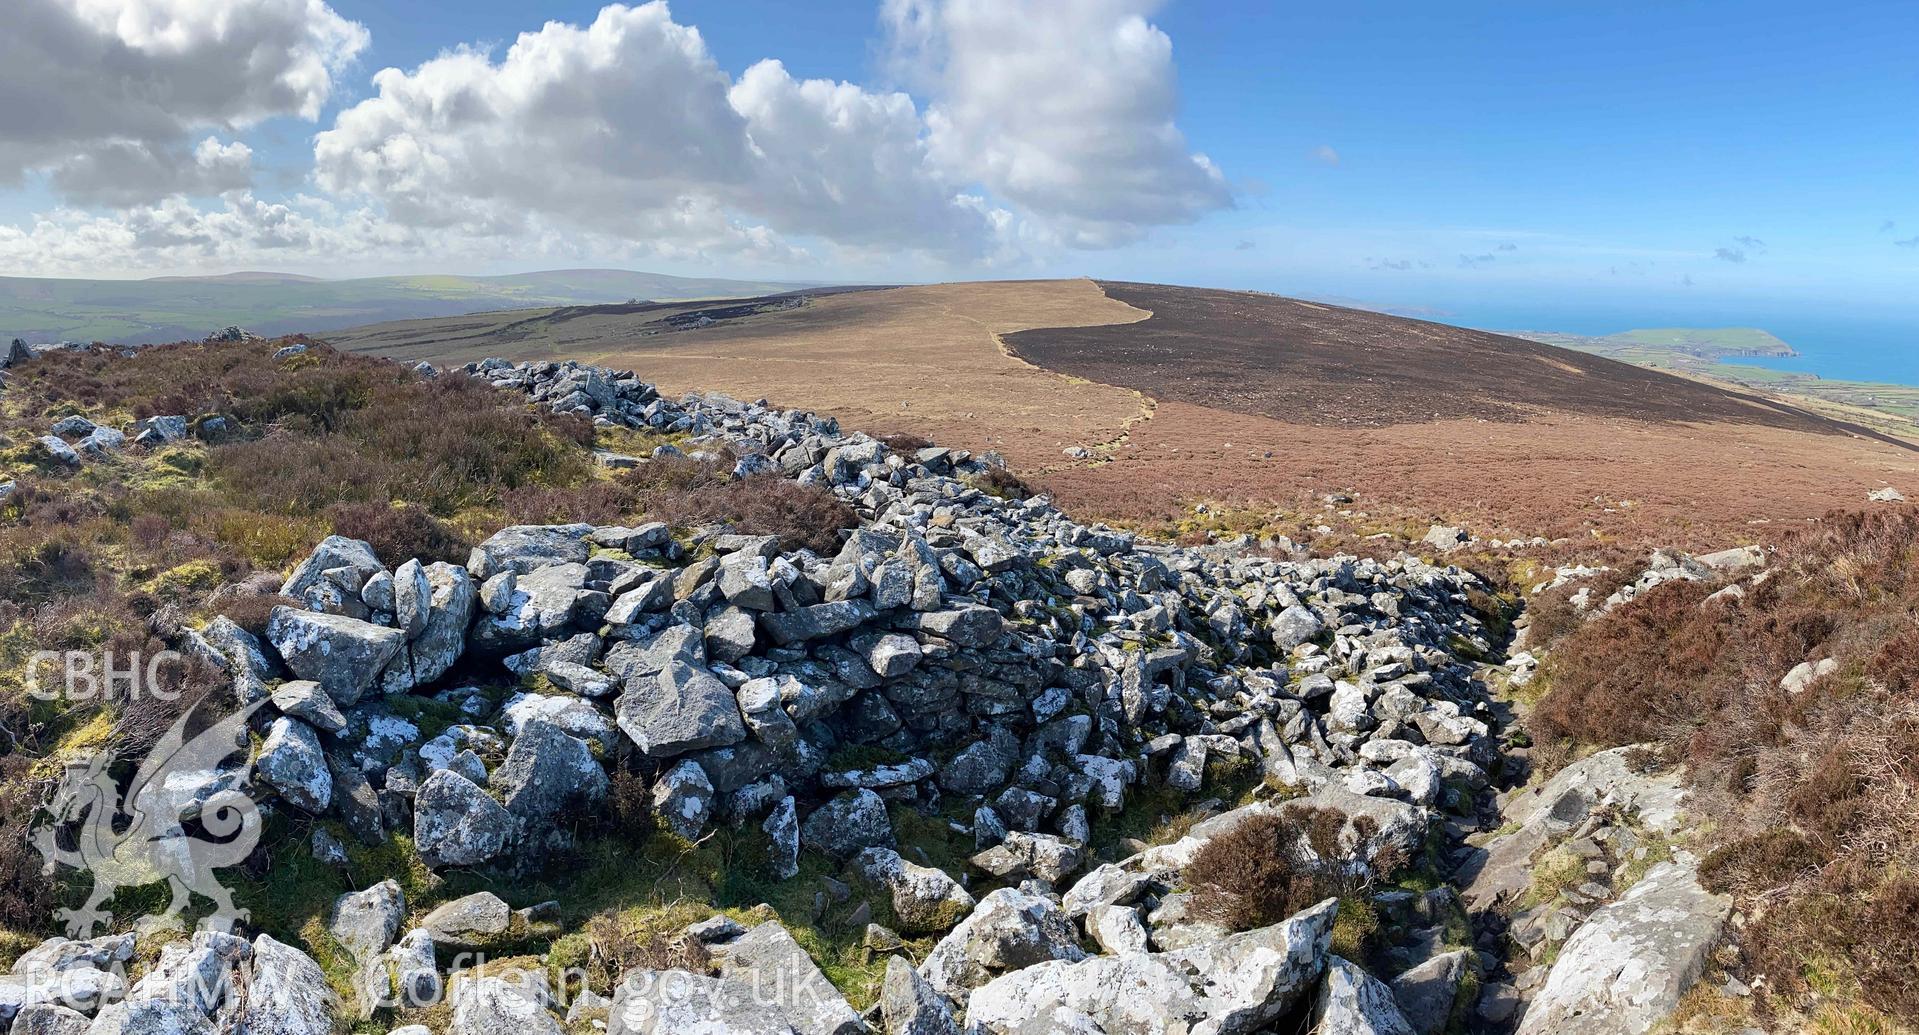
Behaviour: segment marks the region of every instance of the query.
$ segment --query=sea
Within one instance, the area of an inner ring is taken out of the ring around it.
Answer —
[[[1802,310],[1770,312],[1742,306],[1646,306],[1646,307],[1544,303],[1447,305],[1444,315],[1433,314],[1435,320],[1494,331],[1550,331],[1599,336],[1635,329],[1665,327],[1757,327],[1773,333],[1800,354],[1794,357],[1729,357],[1726,362],[1813,374],[1826,379],[1919,386],[1919,310],[1909,314],[1810,313]]]

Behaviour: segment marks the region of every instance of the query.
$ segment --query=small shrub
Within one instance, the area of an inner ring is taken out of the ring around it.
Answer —
[[[893,452],[905,454],[932,447],[936,444],[932,440],[907,431],[875,436]]]
[[[1002,499],[1019,500],[1027,499],[1035,494],[1035,490],[1006,467],[990,465],[982,473],[964,478],[966,482],[980,491]]]
[[[650,518],[681,527],[723,523],[742,534],[778,536],[786,549],[805,548],[822,554],[838,552],[841,531],[858,526],[857,513],[827,489],[804,485],[772,473],[732,479],[730,458],[708,461],[668,456],[643,465],[624,475],[620,483],[633,491],[635,504]]]
[[[53,884],[43,870],[44,862],[31,837],[31,828],[41,804],[44,784],[31,773],[32,760],[19,754],[0,758],[0,928],[14,931],[35,932],[42,930],[52,915]]]
[[[328,508],[324,516],[335,534],[366,541],[385,565],[395,567],[413,559],[461,564],[466,562],[472,545],[451,526],[418,507],[375,503],[342,503]]]
[[[1340,857],[1338,838],[1347,818],[1334,810],[1295,806],[1254,815],[1206,843],[1183,871],[1183,880],[1193,892],[1196,912],[1239,932],[1278,923],[1326,899],[1351,894],[1358,882],[1333,861]]]
[[[703,975],[711,970],[711,955],[698,940],[675,929],[684,927],[686,921],[679,911],[668,909],[661,915],[644,912],[633,914],[610,910],[597,914],[588,920],[585,931],[588,951],[589,984],[610,987],[630,970],[680,970]]]

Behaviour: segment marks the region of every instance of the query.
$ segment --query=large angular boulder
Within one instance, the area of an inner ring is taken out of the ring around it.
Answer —
[[[422,920],[421,925],[437,945],[464,950],[476,950],[484,948],[509,931],[513,918],[511,906],[492,892],[477,892],[438,906]]]
[[[606,1035],[687,1035],[692,1032],[719,1035],[796,1035],[795,1029],[779,1011],[768,1009],[764,996],[747,983],[678,971],[636,970],[624,975],[614,994],[607,1018]]]
[[[545,974],[510,970],[501,973],[483,972],[470,976],[462,975],[455,980],[452,992],[452,1015],[448,1024],[449,1035],[562,1035],[561,1025],[549,1009],[551,997],[545,983]]]
[[[373,686],[380,673],[405,643],[402,631],[345,616],[298,609],[282,605],[270,612],[266,636],[296,677],[316,681],[341,707],[357,703],[364,692]]]
[[[846,600],[806,606],[783,613],[765,613],[760,616],[761,627],[775,644],[783,646],[820,639],[853,629],[876,617],[878,612],[865,600]]]
[[[336,1002],[321,967],[304,953],[262,934],[254,940],[252,961],[243,1005],[235,1029],[257,1035],[330,1035],[333,1029]]]
[[[971,914],[936,944],[918,970],[935,991],[964,1008],[971,991],[1005,972],[1014,972],[1050,961],[1076,962],[1086,958],[1073,923],[1048,899],[1013,888],[1004,888],[988,893]]]
[[[491,776],[490,785],[502,793],[507,810],[536,829],[551,823],[568,806],[590,806],[604,799],[608,789],[608,777],[585,741],[570,735],[552,723],[536,719],[526,723],[501,764]]]
[[[801,839],[805,846],[838,861],[845,861],[868,847],[892,848],[896,844],[884,800],[872,790],[860,789],[829,800],[807,817],[801,828]]]
[[[860,1035],[866,1031],[865,1025],[807,953],[778,921],[767,921],[713,950],[722,978],[757,990],[771,1001],[766,1004],[779,1014],[798,1035]]]
[[[1390,988],[1357,966],[1335,955],[1328,961],[1324,978],[1314,1004],[1313,1017],[1316,1031],[1348,1033],[1352,1035],[1416,1035],[1402,1013]]]
[[[584,524],[511,526],[496,533],[473,549],[468,559],[467,568],[475,579],[484,581],[499,573],[510,571],[521,577],[543,567],[565,564],[585,564],[592,549],[587,538],[593,530],[591,525]]]
[[[898,852],[888,848],[874,847],[860,851],[849,867],[865,879],[887,890],[901,930],[908,933],[945,932],[970,912],[976,904],[974,897],[942,870],[907,862]]]
[[[260,777],[280,793],[282,800],[308,813],[317,815],[327,811],[333,799],[333,781],[326,757],[314,731],[302,721],[281,715],[270,724],[255,766]]]
[[[1337,903],[1330,899],[1275,926],[1229,936],[1211,944],[1173,952],[1044,961],[994,978],[972,992],[966,1003],[969,1026],[984,1035],[1021,1035],[1032,1018],[1075,1016],[1089,1018],[1103,1032],[1204,1032],[1210,1035],[1247,1035],[1264,1029],[1297,1006],[1311,992],[1326,964]],[[1348,1030],[1329,1026],[1327,1032]]]
[[[1649,1030],[1669,1015],[1704,969],[1721,935],[1732,905],[1728,898],[1709,893],[1699,884],[1694,866],[1683,862],[1658,863],[1616,901],[1597,910],[1567,940],[1518,1027],[1519,1035],[1608,1035]]]
[[[949,1005],[903,956],[889,956],[881,990],[880,1009],[888,1035],[962,1035],[962,1030],[954,1019]]]
[[[746,728],[734,693],[706,668],[675,659],[654,675],[636,671],[628,679],[625,691],[615,703],[618,726],[646,756],[664,759],[697,750],[737,744],[746,738]]]
[[[397,882],[388,879],[362,891],[343,894],[336,901],[327,922],[328,932],[358,961],[364,962],[385,951],[392,943],[406,914],[404,895]]]
[[[489,654],[504,653],[538,645],[544,640],[564,638],[574,627],[586,589],[587,567],[579,562],[545,566],[517,576],[501,610],[487,612],[472,626],[468,638],[473,649]]]
[[[414,836],[417,849],[428,867],[475,866],[500,856],[517,837],[521,825],[514,815],[470,780],[451,770],[443,769],[432,774],[419,786],[414,802]]]

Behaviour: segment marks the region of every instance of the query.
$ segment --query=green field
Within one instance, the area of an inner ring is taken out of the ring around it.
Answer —
[[[1919,430],[1919,387],[1877,383],[1829,380],[1807,373],[1774,370],[1736,362],[1741,357],[1796,356],[1790,345],[1769,332],[1755,328],[1662,328],[1635,330],[1599,337],[1550,332],[1508,332],[1513,336],[1721,383],[1780,395],[1824,413],[1848,419],[1861,420],[1890,433],[1910,436]]]
[[[1506,333],[1526,339],[1601,355],[1640,365],[1665,369],[1692,368],[1733,357],[1786,357],[1798,355],[1789,344],[1761,328],[1668,328],[1638,329],[1605,336],[1591,336],[1549,332],[1519,331]]]
[[[457,315],[500,309],[624,302],[635,299],[663,301],[760,295],[795,289],[806,285],[781,282],[677,277],[621,270],[587,269],[488,277],[437,275],[328,280],[277,274],[246,274],[201,278],[162,278],[128,281],[0,277],[0,342],[17,337],[32,343],[67,341],[123,343],[148,343],[200,338],[232,324],[265,335],[323,331],[377,322]]]

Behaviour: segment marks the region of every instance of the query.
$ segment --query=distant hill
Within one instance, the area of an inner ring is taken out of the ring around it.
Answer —
[[[198,338],[225,326],[236,325],[264,335],[322,331],[378,322],[462,315],[491,310],[620,303],[636,300],[669,301],[763,295],[808,286],[798,283],[681,277],[613,269],[580,269],[488,277],[433,275],[330,280],[256,271],[204,277],[167,277],[132,281],[0,277],[0,341],[17,337],[31,342],[86,341],[132,344]]]

